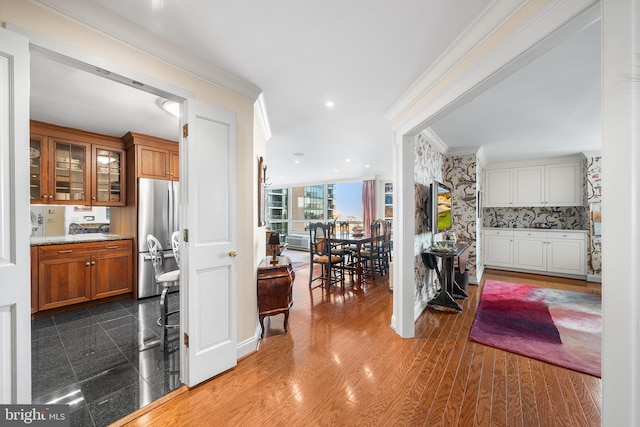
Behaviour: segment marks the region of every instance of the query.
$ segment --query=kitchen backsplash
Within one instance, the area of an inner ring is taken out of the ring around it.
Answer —
[[[554,229],[583,230],[588,230],[588,216],[585,207],[532,207],[510,208],[483,208],[482,213],[483,217],[482,221],[483,227],[527,228],[541,228],[546,227]]]

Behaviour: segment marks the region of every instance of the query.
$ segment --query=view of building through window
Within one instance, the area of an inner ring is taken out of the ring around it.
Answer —
[[[313,222],[337,221],[342,222],[347,221],[352,225],[362,225],[363,210],[362,203],[362,181],[276,189],[269,189],[267,201],[268,215],[268,225],[270,230],[278,232],[283,240],[289,234],[308,234],[308,225]]]

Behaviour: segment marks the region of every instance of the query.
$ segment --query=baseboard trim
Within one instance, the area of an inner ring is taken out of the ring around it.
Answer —
[[[601,276],[591,275],[587,275],[587,279],[585,279],[589,282],[593,282],[600,283],[602,282],[602,278]]]

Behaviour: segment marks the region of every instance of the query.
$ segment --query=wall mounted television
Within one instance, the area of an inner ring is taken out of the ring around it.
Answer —
[[[452,229],[453,224],[452,211],[452,192],[450,188],[442,183],[434,180],[431,186],[432,224],[432,233],[435,234]]]

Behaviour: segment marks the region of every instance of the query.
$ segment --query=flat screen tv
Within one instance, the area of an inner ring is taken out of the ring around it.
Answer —
[[[435,234],[448,230],[452,228],[452,192],[449,187],[435,180],[434,180],[431,186],[432,214],[433,221],[432,226],[432,233]]]

